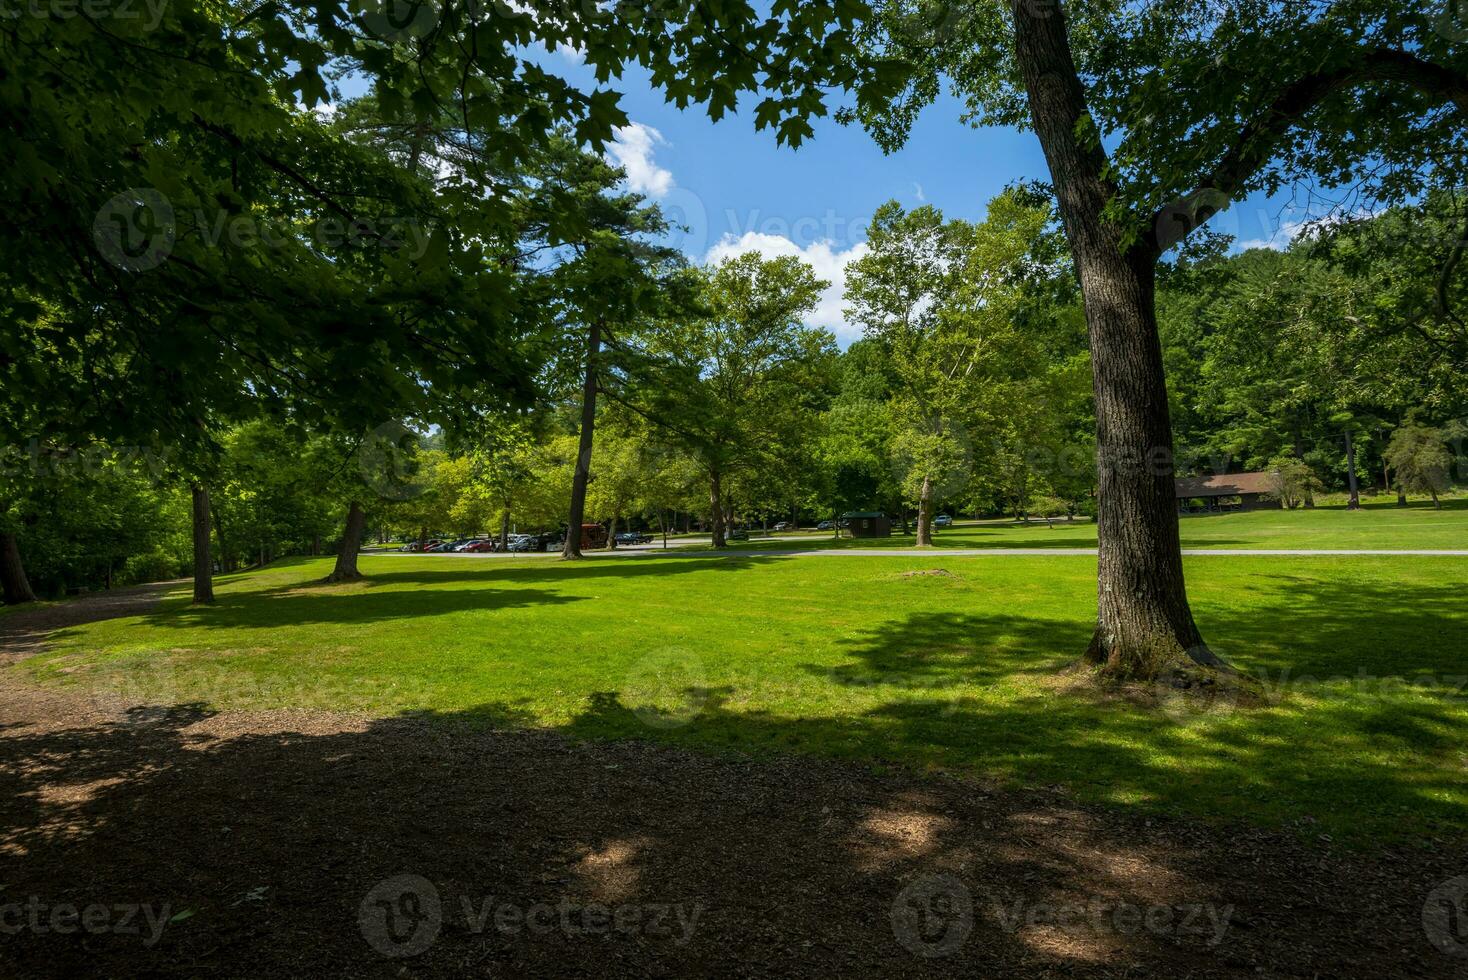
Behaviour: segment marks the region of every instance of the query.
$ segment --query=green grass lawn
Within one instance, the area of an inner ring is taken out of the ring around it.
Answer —
[[[1360,512],[1347,511],[1343,505],[1291,511],[1269,510],[1184,517],[1180,523],[1184,548],[1253,549],[1468,549],[1468,498],[1445,501],[1441,512],[1424,503],[1398,509],[1394,498],[1367,502]],[[1069,523],[1062,519],[1049,526],[1039,522],[1024,526],[1008,522],[960,522],[953,527],[935,530],[934,543],[937,548],[1093,548],[1096,544],[1096,525],[1088,519]],[[833,538],[829,532],[803,532],[798,542],[780,539],[739,542],[733,546],[750,549],[912,547],[914,539],[912,533],[879,539]]]
[[[1359,842],[1468,830],[1468,702],[1459,691],[1468,668],[1468,558],[1195,558],[1188,561],[1197,618],[1219,652],[1264,680],[1276,698],[1262,707],[1150,705],[1069,685],[1058,674],[1085,646],[1093,617],[1095,559],[1079,557],[785,558],[746,555],[555,560],[364,557],[368,583],[329,587],[311,584],[329,571],[329,559],[285,561],[262,572],[220,578],[216,606],[192,609],[180,594],[148,615],[65,629],[47,653],[10,669],[85,691],[229,707],[294,707],[424,713],[493,724],[551,727],[581,738],[649,738],[720,750],[806,752],[1028,785],[1061,786],[1083,799],[1209,818],[1236,818]],[[951,576],[905,575],[941,565]]]

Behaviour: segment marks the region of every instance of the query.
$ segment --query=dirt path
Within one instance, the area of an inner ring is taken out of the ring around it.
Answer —
[[[186,584],[188,580],[175,580],[94,593],[72,600],[54,603],[40,603],[30,608],[21,608],[0,617],[0,665],[24,658],[40,651],[51,632],[78,625],[150,612],[170,592]]]
[[[637,743],[576,743],[551,733],[486,730],[438,717],[356,718],[323,713],[214,713],[201,706],[135,706],[121,711],[59,689],[38,689],[0,667],[0,977],[700,977],[972,976],[993,977],[1465,977],[1468,951],[1468,933],[1448,915],[1464,895],[1441,884],[1468,872],[1462,843],[1352,856],[1319,839],[1152,819],[1076,805],[1057,793],[998,791],[944,778],[878,774],[864,767],[800,758],[766,761],[721,758]]]

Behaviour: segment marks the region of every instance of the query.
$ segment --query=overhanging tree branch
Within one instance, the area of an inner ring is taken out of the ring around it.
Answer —
[[[1243,127],[1213,171],[1202,180],[1195,191],[1164,206],[1154,214],[1148,231],[1150,246],[1160,255],[1229,204],[1250,178],[1271,160],[1284,136],[1311,111],[1331,96],[1370,82],[1399,82],[1443,103],[1450,103],[1468,120],[1468,76],[1429,61],[1405,50],[1364,47],[1353,62],[1301,77],[1283,88],[1271,103]]]

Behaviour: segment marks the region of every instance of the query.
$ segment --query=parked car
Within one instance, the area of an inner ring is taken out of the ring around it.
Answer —
[[[474,541],[463,549],[466,553],[487,553],[496,551],[498,547],[498,541],[491,539]]]
[[[953,525],[954,520],[951,516],[944,514],[939,514],[933,521],[935,527],[949,527]]]
[[[798,530],[798,526],[789,522],[782,521],[775,524],[772,530],[779,532]]]
[[[442,542],[425,549],[429,553],[449,553],[455,550],[455,542]]]
[[[480,542],[483,539],[471,538],[455,544],[452,550],[459,553],[468,551],[470,547]]]
[[[733,529],[726,536],[728,540],[744,541],[749,539],[749,532],[744,529]]]
[[[820,522],[817,526],[817,530],[824,531],[829,531],[835,529],[836,525],[834,521],[828,520]]]
[[[619,545],[636,545],[649,544],[654,541],[654,536],[645,532],[627,531],[616,534],[616,540]]]

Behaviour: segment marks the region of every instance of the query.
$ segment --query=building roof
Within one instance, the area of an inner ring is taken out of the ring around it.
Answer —
[[[1276,474],[1272,472],[1252,472],[1246,473],[1180,478],[1176,479],[1176,495],[1177,499],[1200,498],[1277,493]]]
[[[881,512],[848,512],[841,517],[848,520],[857,519],[878,519],[883,518],[887,515]]]

